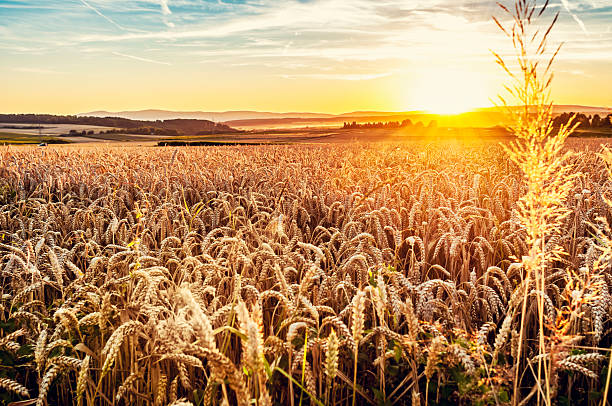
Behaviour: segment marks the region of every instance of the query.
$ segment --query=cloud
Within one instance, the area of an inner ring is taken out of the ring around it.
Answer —
[[[71,10],[61,10],[62,0],[47,0],[57,10],[41,14],[62,16],[75,23],[47,29],[53,34],[45,37],[33,23],[27,28],[9,24],[11,31],[27,34],[10,39],[0,31],[0,41],[12,46],[37,47],[50,39],[60,39],[64,42],[44,44],[49,48],[100,48],[102,55],[119,48],[130,54],[140,54],[139,50],[153,47],[161,50],[157,53],[177,65],[205,59],[207,63],[228,66],[242,66],[279,67],[273,74],[282,74],[285,65],[290,64],[303,67],[291,73],[316,74],[325,66],[340,67],[339,63],[350,62],[357,72],[377,71],[383,62],[385,71],[431,60],[433,64],[445,60],[460,64],[488,63],[491,59],[488,49],[497,49],[501,55],[510,52],[507,42],[497,30],[490,16],[499,12],[493,1],[485,0],[348,0],[171,0],[78,0],[123,31],[111,33],[102,21],[91,24]],[[612,49],[612,40],[596,35],[609,29],[608,11],[597,10],[594,6],[605,6],[609,0],[571,0],[562,0],[550,6],[567,9],[581,28],[568,18],[561,19],[551,34],[551,42],[567,42],[561,58],[591,60],[608,58]],[[112,17],[130,22],[130,28],[122,27],[93,6],[104,5],[104,10],[112,10]],[[580,35],[580,28],[587,33],[587,25],[594,34],[587,37]]]
[[[316,27],[330,27],[373,26],[386,21],[385,17],[369,13],[368,10],[372,10],[372,2],[364,0],[326,0],[306,3],[294,1],[288,1],[283,7],[273,7],[265,8],[257,14],[241,14],[217,17],[206,22],[207,25],[181,31],[164,31],[118,35],[89,35],[82,37],[82,41],[120,41],[131,40],[164,39],[174,40],[196,38],[217,37],[221,38],[248,32],[263,32],[267,30],[286,29],[293,32]]]
[[[160,2],[161,10],[163,17],[162,19],[165,25],[171,28],[172,28],[176,27],[174,23],[168,20],[168,15],[169,17],[172,13],[168,5],[168,0],[159,0]]]
[[[58,71],[47,69],[40,68],[26,67],[16,67],[11,69],[14,70],[12,71],[25,73],[44,74],[52,74],[52,75],[64,73]]]
[[[307,74],[285,75],[280,76],[287,79],[302,78],[308,78],[326,80],[358,81],[371,80],[387,77],[392,75],[392,72],[385,72],[381,73],[357,74]]]
[[[259,0],[245,3],[213,2],[200,3],[188,0],[172,0],[176,5],[172,13],[175,22],[181,21],[180,28],[175,30],[174,24],[164,18],[164,23],[172,29],[117,34],[97,33],[86,34],[78,38],[78,42],[127,42],[166,41],[169,46],[182,45],[198,39],[210,39],[227,41],[225,45],[216,44],[216,49],[227,49],[231,45],[244,43],[244,36],[256,37],[263,42],[273,37],[293,37],[296,32],[310,34],[297,38],[290,47],[314,52],[319,48],[327,48],[336,42],[353,38],[353,42],[370,49],[373,54],[380,54],[379,50],[393,45],[407,53],[455,52],[472,53],[477,52],[487,56],[491,38],[497,38],[490,16],[495,10],[495,6],[486,1],[473,1],[459,2],[447,0],[387,0],[383,1],[367,0],[316,0],[306,1],[284,0]],[[575,13],[571,13],[585,31],[587,27]],[[163,11],[168,5],[168,0],[146,0],[160,2]],[[252,47],[253,54],[257,54],[261,47]],[[466,44],[471,44],[473,49],[466,49]],[[562,0],[566,5],[570,0]]]
[[[587,77],[593,77],[593,75],[589,74],[588,74],[583,70],[576,69],[573,69],[569,70],[557,70],[557,73],[565,73],[571,75],[578,76],[582,78]]]
[[[45,9],[52,10],[56,8],[52,6],[43,5],[39,5],[17,4],[0,4],[0,8],[9,9],[19,9],[24,10],[41,9]]]
[[[10,52],[19,53],[38,54],[42,54],[49,51],[47,47],[32,47],[16,45],[9,45],[1,44],[0,49],[2,49],[6,50]]]
[[[163,65],[168,65],[168,66],[172,65],[171,63],[160,61],[158,61],[146,58],[131,55],[114,51],[114,52],[111,53],[114,55],[119,56],[130,59],[139,61],[144,62]]]

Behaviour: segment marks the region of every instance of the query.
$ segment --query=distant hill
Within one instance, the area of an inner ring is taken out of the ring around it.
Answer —
[[[592,115],[596,114],[605,116],[612,112],[612,108],[604,107],[591,106],[577,105],[554,105],[553,108],[553,114],[573,113],[572,112],[585,114],[588,115]],[[477,109],[476,111],[484,112],[487,111],[494,111],[499,112],[503,111],[503,108],[495,107],[485,108]]]
[[[418,112],[397,113],[393,112],[356,112],[338,116],[319,118],[285,118],[267,119],[235,120],[223,122],[232,127],[242,129],[287,128],[312,127],[343,127],[345,123],[362,123],[403,121],[408,119],[416,123],[422,122],[425,126],[435,120],[440,127],[493,127],[504,123],[504,114],[496,111],[484,111],[482,112],[472,112],[449,116]]]
[[[364,111],[353,111],[355,112],[350,112],[337,115],[335,117],[351,118],[352,117],[361,117],[394,116],[416,115],[421,114],[429,114],[424,111],[410,111],[398,112]]]
[[[269,119],[286,118],[311,118],[334,117],[332,114],[320,113],[296,112],[282,113],[247,111],[206,112],[199,111],[189,112],[173,111],[149,109],[149,110],[115,112],[103,111],[95,111],[77,114],[77,116],[104,117],[120,117],[135,120],[146,120],[150,121],[176,119],[191,119],[208,120],[218,122],[224,122],[234,120]]]
[[[197,119],[221,122],[229,126],[244,129],[280,128],[330,126],[342,126],[344,122],[354,122],[361,123],[379,121],[385,122],[409,119],[413,121],[423,121],[425,124],[435,119],[440,126],[457,127],[490,127],[503,124],[505,120],[503,110],[494,106],[456,115],[442,116],[421,111],[394,112],[374,111],[357,111],[338,114],[303,112],[276,113],[272,112],[242,111],[210,112],[197,111],[193,112],[186,112],[159,110],[126,111],[120,112],[96,111],[77,115],[84,116],[105,117],[109,116],[141,120]],[[574,112],[590,115],[597,114],[604,116],[610,113],[611,109],[604,107],[573,105],[558,105],[554,107],[554,114]]]
[[[219,133],[234,133],[239,131],[225,124],[216,123],[208,120],[186,119],[159,120],[155,121],[135,120],[119,117],[66,116],[43,114],[0,114],[0,123],[7,123],[48,124],[64,124],[87,125],[119,128],[128,130],[135,129],[141,130],[144,128],[170,130],[174,130],[180,133],[188,135]]]

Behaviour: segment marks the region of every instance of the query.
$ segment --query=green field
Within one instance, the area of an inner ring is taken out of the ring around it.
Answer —
[[[55,143],[66,144],[71,142],[57,137],[53,137],[45,136],[41,137],[32,135],[23,134],[6,132],[0,132],[0,144],[37,144],[42,142],[47,143]]]
[[[62,136],[45,135],[41,136],[14,132],[0,132],[0,144],[37,144],[41,142],[52,143],[76,143],[109,142],[114,143],[155,142],[204,142],[218,144],[230,143],[251,144],[274,143],[272,144],[317,143],[373,142],[394,142],[416,138],[432,140],[450,138],[460,139],[479,138],[485,139],[502,138],[508,135],[503,128],[440,128],[433,132],[425,133],[414,132],[403,129],[340,129],[318,128],[254,131],[241,133],[202,135],[191,135],[168,137],[162,136],[115,133],[93,134],[85,136],[80,135]],[[612,129],[606,128],[577,130],[572,138],[605,138],[612,137]]]

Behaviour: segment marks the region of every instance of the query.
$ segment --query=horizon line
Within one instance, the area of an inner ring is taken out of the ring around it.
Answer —
[[[98,113],[119,114],[152,112],[186,114],[217,114],[240,113],[279,114],[279,115],[298,114],[305,114],[337,117],[345,115],[366,113],[387,114],[418,114],[444,116],[453,116],[470,113],[486,112],[493,110],[502,110],[505,108],[522,107],[519,105],[510,105],[506,106],[499,106],[479,107],[461,112],[449,114],[417,109],[411,110],[375,110],[363,109],[350,111],[346,111],[338,113],[311,111],[277,111],[248,109],[226,110],[209,111],[205,110],[179,110],[159,108],[152,108],[130,109],[112,111],[102,109],[83,112],[73,113],[29,112],[0,112],[0,114],[26,114],[68,116],[85,116]],[[568,107],[587,108],[591,110],[612,111],[612,106],[600,106],[580,104],[553,104],[552,107]]]

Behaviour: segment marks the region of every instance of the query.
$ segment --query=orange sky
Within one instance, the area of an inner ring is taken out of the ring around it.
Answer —
[[[224,2],[187,0],[78,0],[69,4],[59,0],[14,0],[0,3],[0,33],[2,92],[0,112],[41,112],[69,114],[101,109],[113,111],[155,108],[186,111],[217,111],[232,110],[344,112],[359,110],[426,110],[445,114],[492,104],[490,100],[500,93],[507,79],[495,64],[489,48],[508,54],[508,44],[491,19],[491,14],[502,16],[493,1],[409,0],[273,0]],[[549,10],[562,13],[550,43],[566,42],[557,64],[553,95],[555,103],[612,106],[612,81],[608,80],[612,67],[612,8],[607,0],[563,1]]]

